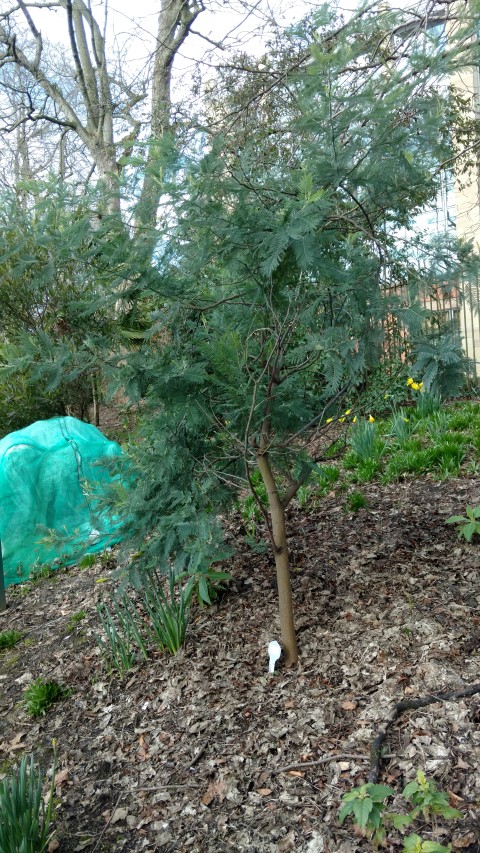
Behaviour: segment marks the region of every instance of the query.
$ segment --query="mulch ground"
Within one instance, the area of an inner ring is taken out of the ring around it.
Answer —
[[[186,647],[173,658],[162,653],[133,670],[123,682],[106,674],[95,639],[99,626],[96,605],[115,584],[113,564],[72,570],[10,592],[8,611],[0,616],[0,631],[12,627],[25,633],[25,641],[0,656],[0,771],[7,772],[20,756],[33,750],[46,768],[51,761],[53,737],[58,743],[56,834],[50,850],[281,853],[352,853],[374,849],[366,838],[356,838],[350,825],[338,826],[337,815],[342,794],[368,779],[371,745],[396,702],[480,684],[480,553],[478,544],[461,543],[444,519],[480,502],[480,484],[475,478],[440,482],[424,479],[383,487],[366,486],[367,507],[354,514],[344,512],[345,495],[332,493],[316,508],[291,510],[289,524],[295,606],[301,661],[296,671],[285,671],[281,661],[273,678],[267,671],[267,642],[279,638],[274,570],[269,555],[252,552],[243,543],[240,523],[229,531],[239,550],[228,566],[233,575],[231,587],[212,608],[194,610]],[[399,715],[389,728],[380,779],[400,792],[420,767],[443,789],[466,817],[462,822],[416,825],[422,836],[467,853],[480,852],[480,694],[454,701],[439,701]],[[22,703],[24,688],[38,676],[59,681],[73,691],[38,721],[28,717]],[[71,616],[83,609],[87,617],[72,630],[67,627]],[[401,836],[392,834],[385,849],[401,851]]]

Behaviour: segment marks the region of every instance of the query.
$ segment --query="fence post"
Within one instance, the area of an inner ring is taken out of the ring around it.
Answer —
[[[6,611],[6,602],[5,587],[3,567],[1,540],[0,541],[0,612]]]

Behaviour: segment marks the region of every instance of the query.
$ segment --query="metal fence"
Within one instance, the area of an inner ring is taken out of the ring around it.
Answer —
[[[431,290],[420,298],[420,302],[428,314],[428,330],[434,338],[446,333],[457,337],[470,364],[469,385],[480,384],[480,279],[467,278],[457,286],[449,289],[439,287]],[[394,356],[408,358],[409,350],[408,334],[393,314],[384,319],[385,341],[385,350],[388,357]],[[409,295],[404,287],[390,281],[385,283],[385,288],[406,306],[410,304]]]

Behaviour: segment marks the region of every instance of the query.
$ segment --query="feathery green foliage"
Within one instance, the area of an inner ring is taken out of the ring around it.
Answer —
[[[130,401],[143,400],[140,432],[130,446],[129,491],[120,497],[125,536],[140,553],[140,568],[170,567],[174,573],[192,574],[224,556],[219,518],[248,487],[263,518],[276,563],[287,665],[296,658],[291,608],[284,510],[323,460],[338,450],[338,420],[349,395],[366,381],[384,355],[385,321],[394,322],[402,336],[414,335],[427,386],[443,388],[449,371],[457,368],[455,342],[431,352],[419,345],[429,317],[422,303],[425,292],[454,280],[470,252],[453,241],[430,243],[414,230],[415,216],[436,198],[441,179],[437,165],[451,155],[451,124],[457,105],[441,81],[458,63],[475,61],[476,40],[469,43],[462,24],[457,28],[463,56],[455,55],[455,33],[445,50],[438,32],[422,27],[412,33],[407,12],[363,6],[345,23],[332,8],[323,7],[287,35],[289,43],[297,45],[299,61],[282,72],[282,104],[267,103],[268,121],[252,125],[241,144],[234,145],[228,132],[209,135],[192,154],[181,157],[161,186],[169,208],[153,259],[142,242],[106,220],[91,235],[95,280],[104,297],[82,306],[91,328],[97,310],[99,331],[91,331],[73,352],[41,330],[28,355],[38,371],[50,372],[50,388],[64,375],[82,374],[103,359],[104,372]],[[379,470],[380,459],[365,459],[357,475],[366,480]],[[118,318],[113,330],[102,324],[103,310],[115,300]],[[121,334],[132,311],[142,320],[140,335]],[[250,104],[252,97],[241,91],[227,95]],[[80,240],[75,257],[88,259],[88,250]],[[259,474],[268,499],[266,508],[255,478]],[[400,293],[385,285],[387,280],[400,284]],[[112,283],[109,298],[105,298],[105,281]]]

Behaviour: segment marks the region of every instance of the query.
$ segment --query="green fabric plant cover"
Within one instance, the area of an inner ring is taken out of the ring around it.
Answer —
[[[43,564],[73,562],[84,553],[101,550],[120,538],[117,524],[98,504],[113,476],[104,460],[123,454],[120,445],[109,440],[94,426],[72,417],[58,417],[43,421],[38,421],[27,427],[9,434],[0,440],[0,533],[6,586],[26,580],[34,567]],[[58,541],[46,543],[42,541],[50,531],[55,531]]]

